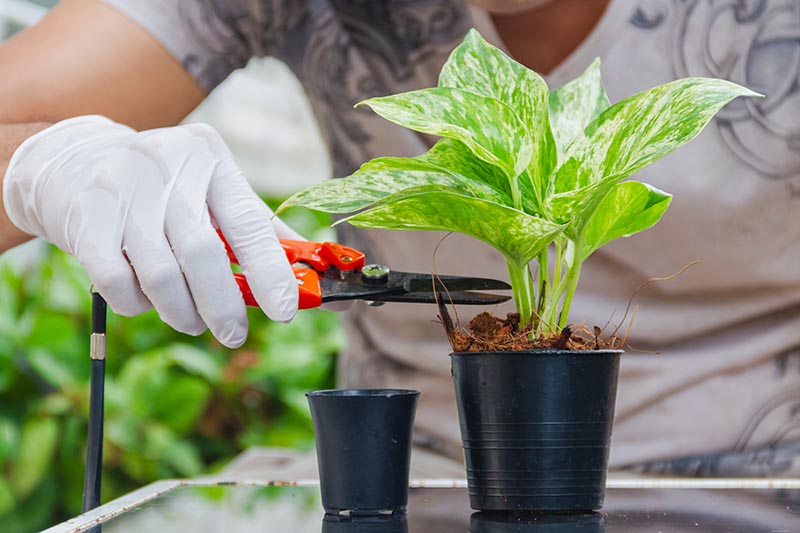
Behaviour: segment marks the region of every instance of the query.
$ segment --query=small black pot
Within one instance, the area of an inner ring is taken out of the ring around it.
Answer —
[[[479,512],[471,516],[469,533],[605,533],[605,525],[603,516],[598,513],[574,514],[511,513],[497,512]]]
[[[451,357],[462,439],[464,446],[471,508],[476,510],[565,511],[587,511],[601,508],[604,500],[606,474],[615,402],[620,350],[580,351],[536,350],[520,352],[452,353]]]
[[[336,514],[346,512],[353,515],[375,515],[388,512],[404,512],[407,505],[412,429],[419,392],[409,390],[366,389],[317,391],[307,394],[314,426],[320,480],[322,504],[326,512]]]
[[[363,517],[347,517],[326,514],[323,519],[322,528],[322,533],[408,533],[407,519],[405,514],[400,514]]]

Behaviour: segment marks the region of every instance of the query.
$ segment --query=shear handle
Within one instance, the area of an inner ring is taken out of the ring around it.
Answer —
[[[331,266],[344,271],[350,271],[362,268],[365,262],[365,257],[363,253],[355,249],[331,242],[321,242],[281,239],[280,242],[290,264],[294,265],[303,264],[308,266],[293,266],[294,273],[298,282],[299,296],[299,309],[305,309],[319,307],[322,303],[322,290],[320,284],[320,279]],[[246,305],[256,307],[258,306],[244,274],[236,273],[234,277],[236,282],[239,287]],[[218,234],[224,245],[231,264],[239,265],[239,261],[221,231],[217,230]]]
[[[322,303],[322,290],[320,284],[320,277],[318,273],[311,268],[299,267],[294,267],[293,270],[298,283],[299,299],[299,309],[307,309],[319,307]],[[235,273],[234,278],[242,294],[245,304],[252,307],[259,307],[244,275],[240,273]]]
[[[354,270],[362,268],[365,262],[365,257],[364,253],[352,248],[331,242],[320,242],[283,239],[279,239],[290,264],[305,263],[318,272],[323,273],[332,265],[344,271]],[[230,262],[238,265],[239,261],[221,231],[216,230],[223,243]]]

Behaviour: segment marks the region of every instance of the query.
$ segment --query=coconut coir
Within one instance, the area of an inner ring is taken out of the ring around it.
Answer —
[[[613,348],[618,342],[618,338],[600,339],[598,328],[594,332],[594,338],[588,339],[574,333],[568,325],[557,333],[532,333],[531,328],[520,328],[520,316],[516,313],[509,313],[504,319],[486,312],[480,313],[471,320],[466,329],[454,324],[445,306],[440,306],[440,318],[454,352],[475,352],[518,351],[548,349],[575,350],[588,350]]]

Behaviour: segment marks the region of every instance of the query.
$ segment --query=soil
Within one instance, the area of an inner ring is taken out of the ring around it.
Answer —
[[[454,323],[445,306],[440,305],[440,320],[444,327],[452,348],[456,352],[474,352],[519,351],[543,349],[582,350],[617,349],[623,344],[623,340],[613,335],[609,338],[601,338],[601,330],[597,326],[591,331],[584,327],[572,329],[569,325],[557,333],[532,333],[530,328],[520,329],[520,314],[510,312],[504,319],[484,312],[474,317],[465,329]]]

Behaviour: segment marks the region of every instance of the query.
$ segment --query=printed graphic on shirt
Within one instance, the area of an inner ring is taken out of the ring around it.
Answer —
[[[367,125],[381,120],[363,109],[353,110],[353,104],[366,98],[420,88],[423,82],[421,73],[436,72],[451,50],[470,27],[470,20],[463,2],[456,0],[407,0],[398,2],[341,0],[310,3],[308,18],[287,41],[278,54],[294,71],[305,87],[321,128],[330,148],[335,177],[350,174],[363,162],[380,155],[371,145],[374,134]],[[381,121],[378,128],[386,128]]]
[[[640,0],[630,23],[643,31],[669,31],[672,38],[671,60],[675,77],[708,76],[729,79],[767,95],[765,100],[742,99],[731,104],[716,116],[715,122],[725,144],[737,158],[765,179],[786,181],[788,195],[800,199],[800,122],[796,119],[800,105],[800,2],[793,0]],[[782,385],[788,373],[800,373],[800,347],[776,356],[775,392],[761,405],[754,406],[752,416],[728,450],[636,465],[631,470],[665,475],[742,477],[796,475],[800,470],[800,392]]]
[[[800,2],[792,0],[643,0],[631,20],[632,24],[644,30],[652,30],[666,26],[674,34],[672,56],[676,78],[691,76],[708,76],[729,79],[767,95],[765,100],[738,99],[717,115],[716,122],[725,142],[735,155],[766,178],[781,179],[796,177],[800,174],[800,124],[796,114],[800,106]]]

